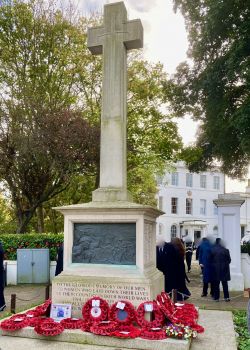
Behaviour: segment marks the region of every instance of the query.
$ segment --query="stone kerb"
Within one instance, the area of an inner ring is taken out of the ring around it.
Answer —
[[[159,340],[148,340],[140,338],[130,339],[120,339],[112,337],[95,335],[91,333],[83,332],[79,330],[66,330],[65,328],[64,332],[57,336],[51,337],[49,339],[51,341],[73,343],[89,345],[91,350],[95,346],[100,346],[103,350],[103,347],[107,347],[107,350],[113,349],[136,350],[186,350],[190,349],[191,341],[189,340],[177,340],[173,339]],[[1,330],[0,331],[0,335],[8,335],[25,338],[31,338],[35,339],[48,340],[49,337],[41,336],[35,333],[34,329],[30,327],[25,328],[11,333]]]

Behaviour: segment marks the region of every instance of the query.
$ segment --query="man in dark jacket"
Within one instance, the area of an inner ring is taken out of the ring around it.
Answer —
[[[228,281],[231,279],[230,274],[230,270],[229,265],[231,262],[230,251],[223,246],[220,238],[217,238],[214,246],[211,251],[211,263],[213,268],[214,276],[214,300],[218,301],[220,297],[220,291],[219,287],[221,282],[222,284],[224,296],[224,300],[226,301],[230,301],[229,296],[228,285]]]
[[[61,244],[58,249],[57,254],[57,261],[55,273],[55,276],[59,275],[63,270],[63,256],[64,246],[65,245]]]
[[[176,252],[174,246],[170,243],[166,243],[165,241],[161,240],[157,242],[156,253],[156,266],[164,275],[165,292],[169,293],[170,292],[175,288],[175,273],[176,269],[177,268],[173,267],[173,263],[176,259]]]

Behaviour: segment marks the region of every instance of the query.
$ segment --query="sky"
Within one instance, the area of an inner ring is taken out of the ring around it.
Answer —
[[[165,71],[170,75],[174,73],[177,66],[186,59],[186,54],[188,47],[188,39],[183,16],[179,13],[174,13],[172,0],[123,0],[127,9],[129,20],[139,18],[142,22],[144,30],[144,44],[143,53],[146,59],[152,62],[161,62],[164,66]],[[184,144],[187,145],[195,141],[195,137],[197,125],[189,116],[177,121],[179,132],[182,137]],[[97,12],[103,13],[103,5],[109,3],[120,2],[115,0],[75,0],[83,14],[87,16]],[[244,191],[246,184],[245,182],[234,181],[227,179],[226,184],[226,191]]]

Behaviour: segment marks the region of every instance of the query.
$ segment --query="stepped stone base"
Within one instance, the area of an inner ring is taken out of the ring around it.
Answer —
[[[87,350],[99,350],[97,349],[104,350],[104,349],[111,350],[157,350],[190,350],[191,341],[187,340],[177,340],[173,339],[159,340],[146,340],[141,338],[129,339],[120,339],[112,337],[93,335],[95,334],[79,331],[81,330],[64,330],[64,332],[58,336],[50,337],[41,336],[36,333],[33,328],[29,327],[13,332],[7,332],[0,329],[0,335],[9,337],[11,336],[16,337],[36,339],[58,342],[63,342],[79,344],[84,344]]]

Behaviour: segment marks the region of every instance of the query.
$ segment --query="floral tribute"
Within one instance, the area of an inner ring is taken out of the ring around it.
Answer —
[[[112,333],[112,336],[120,338],[136,338],[140,336],[141,332],[142,331],[138,328],[132,325],[119,325],[117,330]]]
[[[109,315],[109,319],[119,324],[126,325],[131,325],[135,320],[136,322],[136,311],[132,303],[131,302],[122,300],[113,304],[110,309]]]
[[[165,317],[159,306],[155,301],[151,302],[145,302],[141,303],[137,309],[137,322],[140,327],[145,328],[155,328],[162,327],[164,323]],[[152,312],[152,316],[155,318],[151,321],[149,321],[145,319],[145,313],[147,312]]]
[[[169,337],[174,338],[185,339],[196,338],[197,336],[197,332],[190,327],[189,326],[179,325],[174,325],[172,324],[166,327],[166,335]]]
[[[109,311],[109,306],[106,300],[103,299],[97,296],[94,296],[94,297],[88,300],[84,305],[82,309],[82,313],[84,320],[88,320],[91,324],[92,322],[97,323],[107,320]]]
[[[56,321],[49,319],[51,320],[46,320],[42,322],[39,323],[34,329],[38,334],[46,336],[54,336],[58,335],[63,332],[64,328],[60,323],[54,322]]]
[[[198,312],[193,304],[185,303],[178,303],[174,304],[167,293],[163,292],[157,296],[155,300],[141,303],[136,310],[131,302],[126,300],[122,300],[115,303],[110,307],[106,301],[98,296],[94,296],[85,303],[82,309],[83,319],[70,318],[64,319],[60,322],[56,322],[51,318],[45,316],[49,313],[51,302],[50,298],[43,304],[25,313],[13,315],[8,319],[1,322],[0,326],[3,330],[11,332],[27,327],[34,327],[34,331],[41,335],[50,337],[58,335],[66,329],[79,329],[85,332],[91,332],[98,335],[122,338],[134,338],[139,337],[151,340],[159,340],[171,337],[178,339],[188,339],[195,338],[197,334],[204,332],[204,328],[197,323],[198,317]],[[151,320],[146,320],[146,313],[151,313]]]
[[[65,318],[67,319],[63,319],[60,323],[65,329],[80,329],[85,327],[85,323],[82,319],[72,318]]]
[[[112,336],[113,332],[115,332],[118,327],[118,325],[116,322],[112,321],[103,321],[99,323],[95,323],[90,327],[90,331],[95,334],[99,335],[108,336]]]

